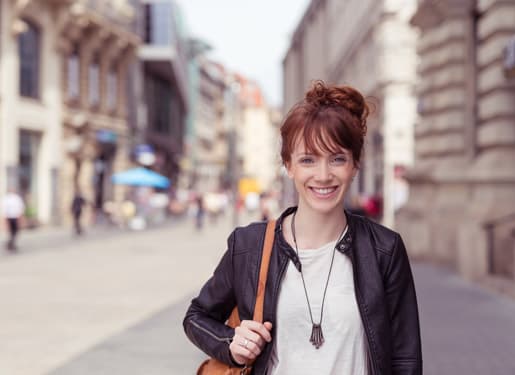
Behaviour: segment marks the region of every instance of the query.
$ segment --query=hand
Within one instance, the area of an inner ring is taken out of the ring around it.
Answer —
[[[244,320],[239,326],[235,328],[235,334],[229,348],[234,361],[241,365],[248,364],[258,356],[267,342],[271,342],[272,338],[270,332],[272,328],[272,323],[268,322],[263,323],[263,324],[256,321]]]

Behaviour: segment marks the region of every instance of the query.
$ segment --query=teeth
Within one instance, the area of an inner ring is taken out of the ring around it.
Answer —
[[[334,191],[336,189],[334,188],[313,188],[314,191],[319,194],[328,194]]]

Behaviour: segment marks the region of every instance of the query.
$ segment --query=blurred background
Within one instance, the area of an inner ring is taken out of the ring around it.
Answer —
[[[275,216],[297,199],[279,159],[279,129],[283,117],[315,79],[356,86],[373,106],[360,173],[347,196],[346,207],[401,232],[412,260],[420,304],[425,367],[427,374],[515,374],[515,53],[515,0],[314,0],[254,1],[220,0],[0,0],[0,238],[5,247],[0,258],[0,374],[191,374],[204,356],[185,340],[180,323],[189,300],[211,273],[225,247],[225,239],[233,227]]]

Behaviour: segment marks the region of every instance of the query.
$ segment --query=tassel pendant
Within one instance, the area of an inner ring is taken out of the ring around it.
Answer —
[[[310,341],[318,350],[320,346],[321,347],[325,340],[322,331],[321,324],[317,324],[313,323],[312,331],[310,339]]]

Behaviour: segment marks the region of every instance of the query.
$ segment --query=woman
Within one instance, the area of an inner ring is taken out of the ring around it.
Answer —
[[[368,108],[362,95],[350,86],[329,86],[319,80],[306,94],[304,99],[289,112],[281,128],[282,145],[281,158],[298,193],[298,206],[287,209],[277,221],[275,240],[269,267],[264,304],[264,323],[251,321],[252,317],[265,223],[256,223],[234,230],[228,240],[228,249],[211,278],[192,302],[184,321],[184,328],[191,341],[209,355],[227,364],[243,366],[253,361],[253,374],[348,374],[356,375],[423,374],[417,304],[413,280],[405,248],[398,234],[365,218],[344,211],[343,202],[349,187],[357,173],[365,136]],[[236,304],[242,321],[235,330],[223,324]]]

